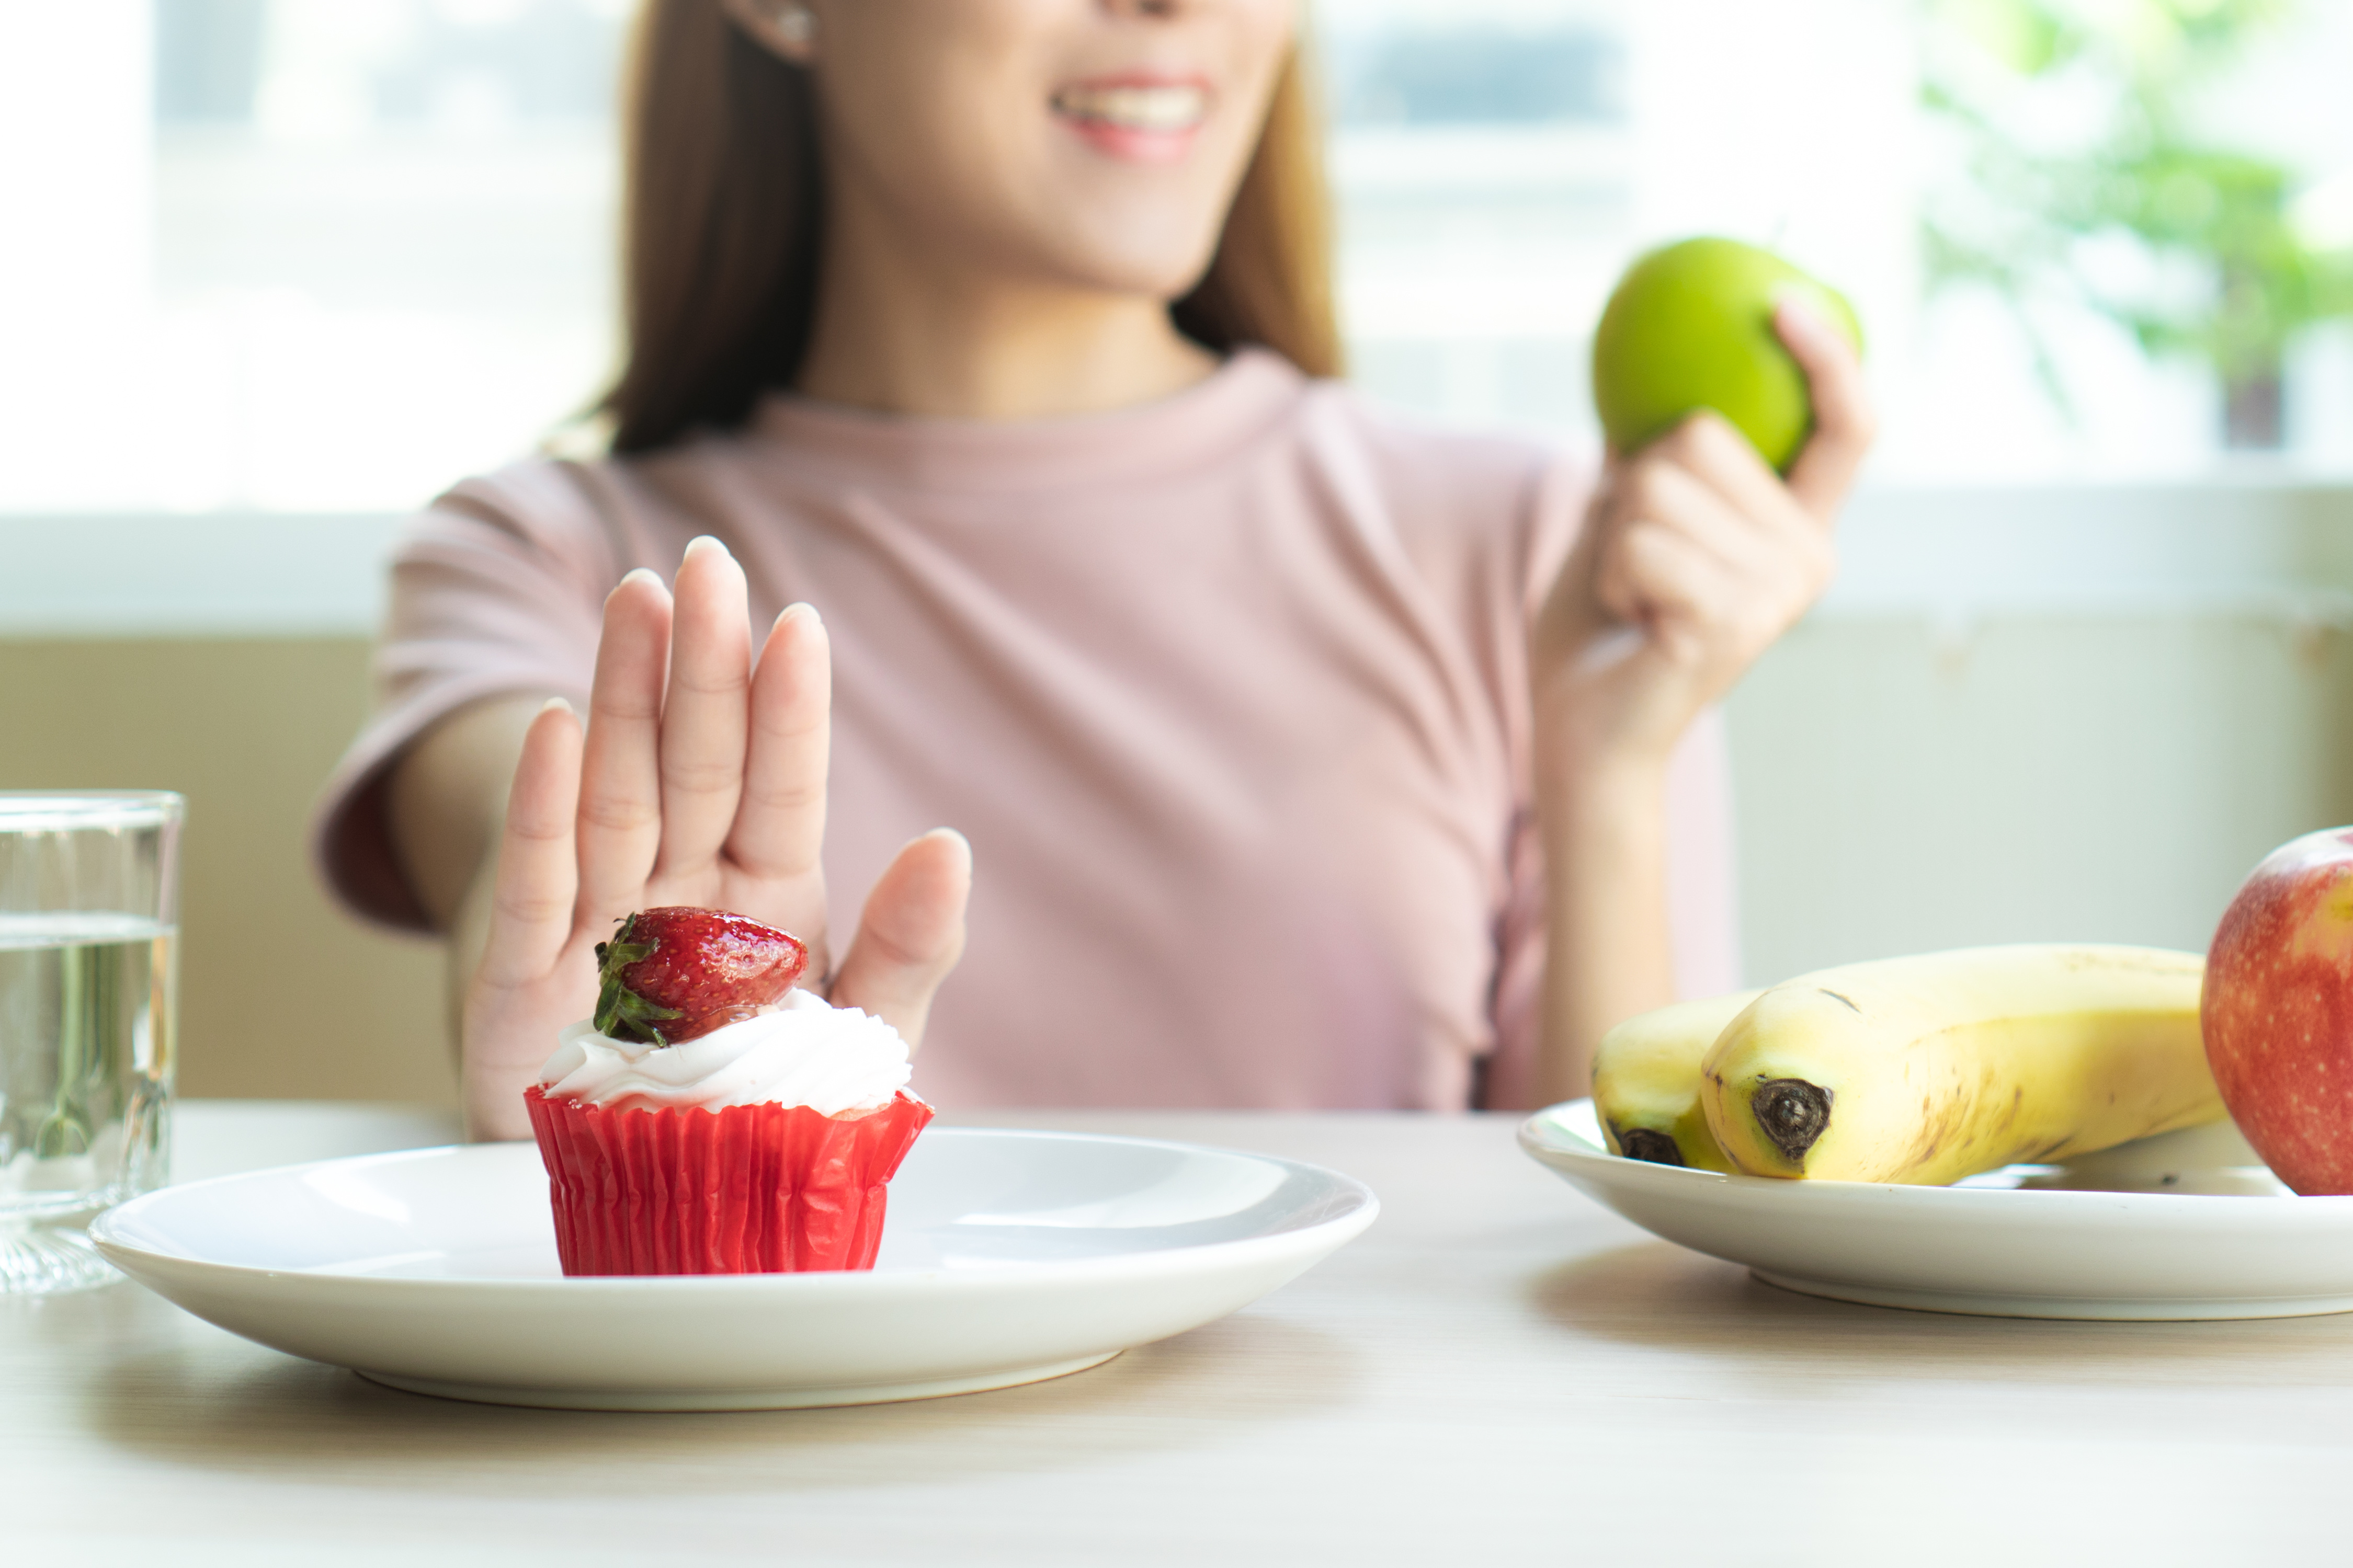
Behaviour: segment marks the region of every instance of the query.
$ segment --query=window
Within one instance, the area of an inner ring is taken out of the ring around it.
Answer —
[[[591,398],[613,362],[614,79],[629,0],[83,0],[0,11],[0,202],[38,243],[0,247],[0,426],[12,434],[0,510],[377,511],[410,509],[453,478],[524,452]],[[1979,286],[1927,292],[1920,214],[1957,169],[1922,107],[1925,0],[1324,0],[1314,14],[1333,120],[1345,321],[1358,380],[1377,395],[1442,419],[1590,440],[1584,344],[1612,279],[1644,245],[1704,230],[1771,243],[1849,292],[1863,314],[1887,418],[1882,479],[2168,474],[2211,468],[2221,451],[2214,379],[2184,359],[2150,361],[2114,321],[2044,300],[2029,310],[2073,396],[2072,420],[2049,397],[2018,312]],[[2212,134],[2261,150],[2293,171],[2296,220],[2325,242],[2353,251],[2353,103],[2332,79],[2353,51],[2353,0],[2301,0],[2191,106]],[[2353,329],[2304,333],[2285,365],[2287,451],[2306,468],[2353,467]]]
[[[0,119],[38,130],[39,181],[65,247],[0,255],[0,329],[27,343],[37,375],[9,377],[9,427],[35,436],[0,475],[0,507],[135,510],[377,510],[411,509],[455,478],[524,451],[592,397],[612,358],[613,79],[628,7],[624,0],[79,0],[72,6],[14,7],[1,26],[36,33],[0,56],[48,62],[0,100]]]

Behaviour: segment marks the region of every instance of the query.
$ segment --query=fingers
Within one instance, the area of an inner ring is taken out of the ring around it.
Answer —
[[[1636,485],[1664,471],[1679,471],[1704,484],[1734,510],[1772,529],[1792,532],[1819,531],[1820,522],[1801,506],[1752,443],[1725,417],[1710,409],[1690,415],[1627,465],[1627,479]]]
[[[1642,625],[1660,649],[1674,665],[1695,666],[1707,662],[1716,645],[1727,642],[1743,653],[1755,638],[1747,624],[1760,605],[1752,583],[1690,534],[1671,526],[1644,521],[1630,526],[1617,546],[1608,568],[1611,589],[1635,608],[1620,617]]]
[[[743,570],[717,540],[703,536],[690,542],[677,574],[667,689],[659,721],[659,763],[660,826],[654,874],[667,880],[693,879],[710,870],[733,824],[744,781],[751,675],[746,584]]]
[[[662,692],[667,669],[672,610],[670,595],[653,573],[640,569],[626,575],[606,601],[602,635],[597,652],[579,788],[578,847],[580,901],[587,915],[617,919],[630,910],[654,864],[661,838],[659,752]]]
[[[748,874],[764,879],[786,879],[818,876],[825,825],[829,751],[830,640],[815,608],[797,603],[779,616],[764,647],[752,686],[749,754],[744,769],[742,797],[727,847],[730,857]]]
[[[574,826],[582,775],[582,735],[571,708],[560,699],[550,701],[528,727],[511,790],[494,878],[491,918],[480,973],[487,983],[503,987],[527,984],[552,972],[573,931],[577,883]]]
[[[1593,664],[1611,623],[1640,627],[1658,661],[1649,668],[1678,670],[1712,701],[1813,603],[1831,579],[1836,563],[1831,534],[1790,495],[1746,439],[1718,416],[1703,413],[1614,468],[1593,521],[1592,602],[1601,618],[1576,642],[1578,679],[1624,664]]]
[[[1810,512],[1825,524],[1833,520],[1875,437],[1876,423],[1859,357],[1850,343],[1815,307],[1799,298],[1785,298],[1774,312],[1776,331],[1807,376],[1814,417],[1813,430],[1791,466],[1788,478],[1788,489]]]
[[[1692,542],[1749,587],[1758,607],[1778,623],[1786,612],[1788,619],[1820,592],[1834,571],[1835,556],[1829,536],[1804,509],[1798,505],[1746,439],[1715,415],[1695,416],[1615,474],[1598,529],[1602,536],[1596,571],[1596,593],[1611,616],[1621,620],[1643,620],[1641,590],[1625,571],[1625,552],[1616,542],[1641,526],[1662,527]]]
[[[1623,475],[1610,508],[1610,523],[1620,536],[1616,547],[1603,550],[1597,570],[1597,592],[1612,616],[1620,620],[1641,619],[1639,596],[1625,575],[1623,539],[1637,528],[1665,529],[1683,536],[1732,569],[1754,572],[1768,571],[1778,542],[1772,528],[1739,510],[1706,481],[1675,463],[1655,458]]]
[[[830,999],[837,1005],[860,1007],[889,1021],[913,1047],[919,1044],[934,994],[961,955],[965,940],[965,913],[971,883],[971,849],[961,835],[945,828],[934,830],[907,844],[877,882],[867,901],[860,930],[833,984]]]

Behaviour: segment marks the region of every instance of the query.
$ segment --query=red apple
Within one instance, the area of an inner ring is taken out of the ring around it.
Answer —
[[[2248,877],[2226,910],[2210,950],[2200,1012],[2205,1048],[2222,1099],[2242,1133],[2284,1183],[2303,1195],[2353,1194],[2353,826],[2308,834],[2272,852]]]

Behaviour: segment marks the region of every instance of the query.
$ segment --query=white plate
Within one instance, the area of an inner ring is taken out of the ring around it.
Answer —
[[[1946,1188],[1734,1176],[1623,1159],[1607,1152],[1588,1099],[1541,1110],[1519,1129],[1523,1150],[1605,1205],[1666,1239],[1750,1268],[1759,1279],[1804,1293],[1872,1304],[1986,1315],[2075,1319],[2180,1320],[2298,1316],[2353,1310],[2353,1197],[2295,1197],[2273,1177],[2228,1121],[2152,1138],[2058,1165],[2010,1166]]]
[[[417,1392],[506,1404],[614,1409],[778,1408],[907,1399],[1000,1387],[1071,1373],[1227,1314],[1292,1279],[1366,1228],[1378,1206],[1367,1187],[1337,1173],[1273,1157],[1165,1142],[1081,1134],[933,1128],[918,1141],[892,1185],[884,1242],[874,1271],[680,1278],[564,1279],[557,1265],[546,1177],[534,1144],[493,1144],[339,1160],[169,1187],[114,1208],[90,1227],[100,1249],[124,1272],[203,1319],[264,1344]]]

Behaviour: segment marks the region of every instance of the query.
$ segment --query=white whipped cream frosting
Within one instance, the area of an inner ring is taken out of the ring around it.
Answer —
[[[828,1117],[877,1110],[890,1102],[910,1077],[907,1046],[891,1025],[857,1008],[835,1008],[811,991],[795,989],[783,1004],[683,1044],[662,1047],[612,1039],[586,1020],[565,1028],[538,1079],[543,1094],[598,1105],[710,1109],[764,1103],[807,1106]]]

